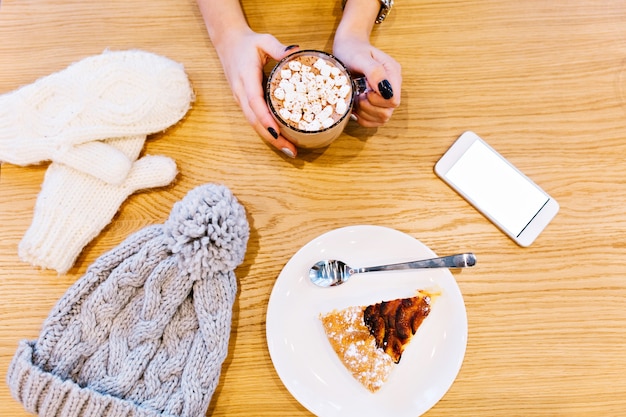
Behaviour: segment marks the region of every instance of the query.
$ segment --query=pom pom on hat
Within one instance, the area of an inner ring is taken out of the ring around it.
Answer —
[[[212,273],[218,270],[232,270],[243,261],[249,230],[242,205],[236,204],[236,199],[226,187],[218,187],[210,189],[198,188],[189,192],[184,201],[175,204],[170,216],[165,225],[165,233],[169,236],[168,247],[171,252],[178,255],[182,264],[190,266],[201,265]]]
[[[173,208],[170,217],[164,225],[149,226],[131,235],[117,247],[98,258],[58,302],[49,314],[37,341],[21,341],[7,373],[7,380],[13,396],[30,412],[45,416],[81,417],[164,416],[204,416],[219,379],[222,364],[227,354],[233,305],[237,286],[234,270],[244,258],[249,232],[244,209],[225,186],[207,184],[193,190]]]

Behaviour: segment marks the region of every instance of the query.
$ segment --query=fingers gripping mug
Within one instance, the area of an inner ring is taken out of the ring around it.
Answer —
[[[349,120],[356,96],[366,91],[366,81],[364,77],[353,78],[345,66],[335,57],[322,51],[312,50],[301,50],[287,56],[277,63],[269,75],[265,93],[267,103],[273,116],[279,125],[281,134],[300,148],[318,148],[327,146],[341,134]]]

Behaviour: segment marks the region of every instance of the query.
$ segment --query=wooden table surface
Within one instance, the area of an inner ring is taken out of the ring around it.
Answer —
[[[389,19],[375,30],[371,41],[403,64],[402,103],[387,126],[369,130],[353,124],[328,149],[301,153],[297,160],[286,159],[258,138],[234,101],[194,0],[114,0],[96,3],[76,0],[3,0],[0,10],[0,95],[104,50],[138,48],[166,56],[184,64],[198,98],[183,122],[146,142],[145,153],[168,155],[177,161],[180,173],[172,186],[131,195],[108,227],[86,247],[67,275],[36,268],[19,260],[16,247],[30,224],[46,165],[22,167],[2,163],[0,181],[0,370],[3,380],[19,339],[35,339],[51,307],[98,256],[119,244],[129,234],[145,226],[165,221],[173,204],[195,186],[207,182],[225,183],[246,207],[252,225],[246,260],[237,272],[239,286],[228,356],[208,413],[215,416],[311,416],[289,393],[274,370],[267,348],[265,320],[270,292],[281,269],[299,248],[322,233],[347,225],[368,224],[391,227],[415,237],[440,255],[471,249],[479,257],[476,269],[455,275],[464,297],[469,324],[467,349],[462,368],[450,390],[426,415],[430,416],[626,416],[626,121],[626,3],[620,0],[438,1],[399,1]],[[461,132],[473,129],[561,203],[560,213],[530,248],[518,247],[435,176],[432,166]],[[272,33],[285,43],[331,51],[333,30],[340,17],[340,2],[244,0],[243,5],[253,29]],[[0,389],[1,416],[27,415],[2,382]]]

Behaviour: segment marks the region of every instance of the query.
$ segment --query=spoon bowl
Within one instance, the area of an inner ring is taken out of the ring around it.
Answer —
[[[473,252],[447,256],[394,264],[355,268],[350,266],[339,260],[322,260],[313,265],[309,271],[309,279],[316,285],[323,287],[328,287],[340,285],[346,282],[352,275],[361,273],[383,271],[415,269],[428,268],[460,268],[471,267],[476,264],[476,258]]]

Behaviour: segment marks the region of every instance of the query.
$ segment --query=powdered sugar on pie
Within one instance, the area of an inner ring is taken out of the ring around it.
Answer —
[[[320,317],[328,339],[337,354],[346,367],[358,381],[371,391],[375,392],[382,386],[387,379],[393,367],[393,360],[382,349],[378,349],[375,342],[364,322],[364,307],[354,306],[341,310],[335,310]]]

